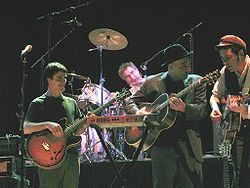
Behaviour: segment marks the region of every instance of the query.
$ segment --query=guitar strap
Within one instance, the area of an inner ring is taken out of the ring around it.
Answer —
[[[248,70],[244,84],[242,91],[242,95],[244,96],[244,95],[248,94],[250,86],[250,65],[248,65]]]
[[[250,84],[250,65],[248,62],[248,70],[244,84],[244,85],[242,89],[242,95],[243,97],[248,94],[249,94]],[[248,116],[250,116],[250,105],[248,105]]]

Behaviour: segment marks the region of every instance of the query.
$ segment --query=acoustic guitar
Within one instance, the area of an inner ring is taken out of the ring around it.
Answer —
[[[160,133],[164,130],[170,129],[173,125],[175,121],[177,116],[177,112],[176,111],[169,108],[169,97],[167,93],[163,93],[152,103],[146,103],[140,106],[140,108],[142,107],[146,107],[146,111],[150,113],[157,114],[159,120],[158,123],[152,123],[154,124],[149,126],[149,130],[141,150],[146,151],[151,148],[155,141],[158,137]],[[189,92],[193,89],[203,84],[207,83],[211,84],[213,83],[219,78],[220,74],[218,70],[216,70],[197,80],[176,94],[176,96],[180,98]],[[125,140],[127,144],[133,147],[138,148],[141,140],[144,128],[142,127],[136,127],[128,128],[128,126],[125,130]]]
[[[86,121],[87,117],[84,117],[77,120],[70,125],[68,125],[64,131],[64,136],[60,138],[56,137],[48,130],[36,132],[30,135],[27,139],[25,143],[25,148],[28,156],[34,163],[37,166],[44,169],[55,169],[62,165],[65,159],[68,149],[70,148],[79,146],[81,143],[81,136],[74,135],[74,132],[81,127],[84,126],[88,127],[88,125],[83,125]],[[127,90],[128,89],[124,89],[119,93],[111,100],[98,108],[91,113],[99,116],[104,109],[112,105],[115,101],[119,102],[132,94]],[[67,124],[66,118],[62,118],[64,119],[59,120],[59,124]]]

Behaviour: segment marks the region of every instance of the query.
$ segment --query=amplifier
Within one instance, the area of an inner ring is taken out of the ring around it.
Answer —
[[[0,156],[18,156],[18,153],[20,145],[21,137],[17,135],[14,135],[8,134],[4,137],[0,137]]]
[[[21,172],[21,167],[22,167],[21,163],[21,159],[14,156],[0,156],[0,179],[3,178],[10,177],[14,177],[19,174],[20,176]]]
[[[0,178],[0,188],[29,188],[31,187],[30,182],[30,180],[29,180],[25,177],[24,176],[22,181],[21,176],[18,175],[12,178]]]

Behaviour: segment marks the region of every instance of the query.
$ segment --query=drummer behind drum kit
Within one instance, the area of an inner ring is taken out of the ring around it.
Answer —
[[[116,94],[115,92],[109,92],[106,88],[102,87],[101,80],[99,85],[92,83],[90,78],[73,73],[68,73],[68,76],[75,77],[73,78],[84,80],[84,85],[81,89],[81,94],[79,95],[67,94],[78,101],[78,105],[82,111],[86,114],[93,111],[102,105],[106,103],[114,98]],[[111,29],[105,28],[100,28],[93,31],[89,33],[89,40],[97,47],[89,50],[90,51],[101,49],[110,50],[121,50],[127,46],[128,42],[125,36],[118,32]],[[100,162],[106,159],[106,154],[101,143],[97,133],[94,128],[89,127],[81,136],[82,138],[81,148],[80,150],[81,162]],[[109,129],[103,129],[102,135],[105,142],[110,150],[111,155],[116,159],[123,160],[128,160],[124,152],[125,141],[124,138],[124,128],[111,128]],[[124,109],[120,103],[105,109],[103,116],[125,115]]]

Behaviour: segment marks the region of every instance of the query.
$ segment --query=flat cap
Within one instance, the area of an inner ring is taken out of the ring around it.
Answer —
[[[214,49],[218,50],[222,47],[231,46],[237,45],[245,49],[246,49],[246,44],[240,37],[233,35],[227,35],[223,36],[220,40],[220,43],[214,47],[216,48]]]

